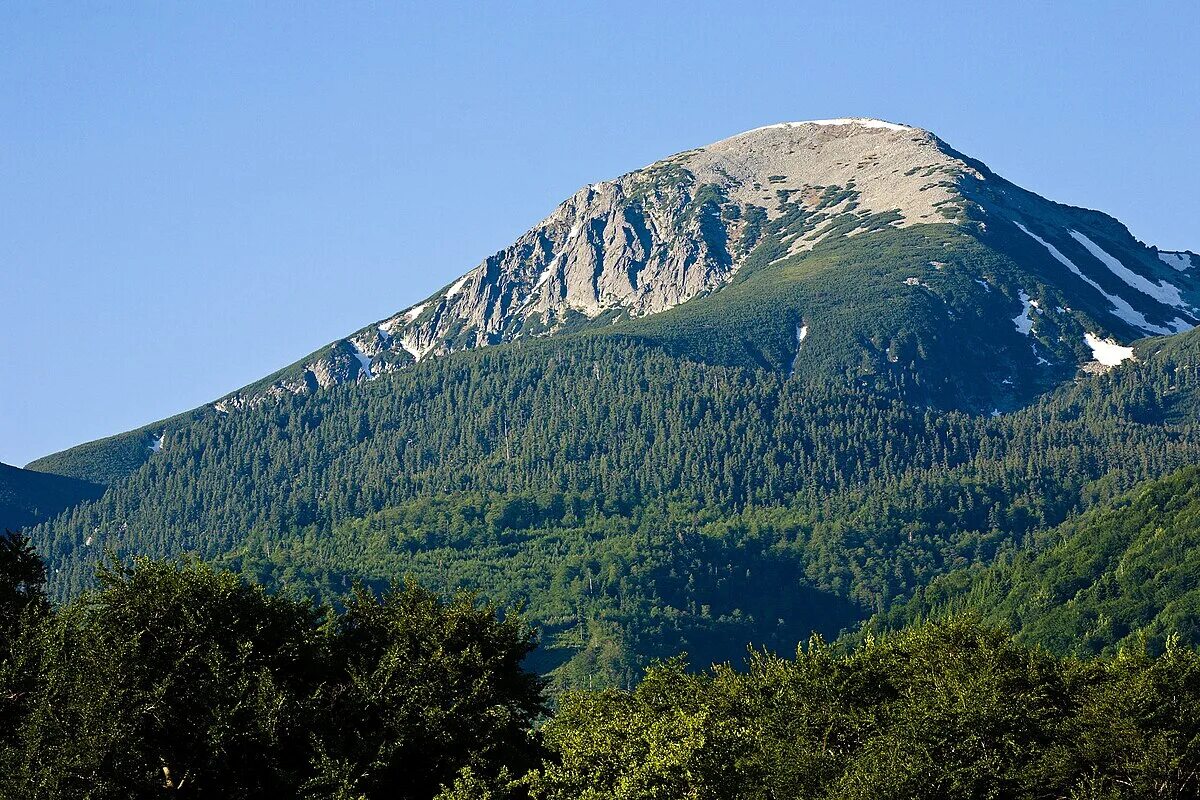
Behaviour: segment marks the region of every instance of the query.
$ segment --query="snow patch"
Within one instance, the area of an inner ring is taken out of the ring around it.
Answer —
[[[1071,229],[1068,233],[1081,244],[1098,260],[1128,285],[1162,303],[1179,308],[1187,308],[1177,287],[1162,280],[1156,284],[1129,269],[1083,234]]]
[[[568,240],[571,240],[577,237],[581,231],[582,227],[581,223],[577,220],[572,226],[568,234]]]
[[[1091,349],[1095,360],[1106,366],[1116,366],[1128,359],[1134,359],[1134,353],[1132,348],[1123,346],[1111,339],[1102,339],[1095,334],[1088,332],[1085,336],[1085,341]]]
[[[470,277],[470,273],[461,278],[448,289],[445,295],[446,299],[452,297],[460,293],[463,289]]]
[[[765,130],[813,125],[820,126],[843,126],[852,125],[867,128],[885,129],[896,131],[916,130],[909,126],[872,118],[837,118],[831,119],[786,122],[763,126],[746,131],[743,135]]]
[[[373,380],[376,376],[372,373],[370,368],[372,359],[367,355],[352,341],[348,341],[347,343],[351,349],[352,353],[359,363],[361,368],[361,374],[365,376],[367,380]]]
[[[1188,253],[1176,252],[1165,252],[1159,251],[1159,259],[1176,270],[1181,272],[1189,270],[1194,266]]]
[[[1126,301],[1119,297],[1108,293],[1097,283],[1085,275],[1075,264],[1053,245],[1035,234],[1019,222],[1014,221],[1015,225],[1026,234],[1045,247],[1052,256],[1066,267],[1074,274],[1103,295],[1114,307],[1112,313],[1125,322],[1146,332],[1168,335],[1179,331],[1152,324],[1139,312],[1132,308]]]
[[[413,307],[402,314],[405,322],[410,323],[417,319],[428,305],[428,303],[423,303]],[[451,294],[448,291],[448,296]]]
[[[975,279],[975,282],[982,286],[985,290],[990,293],[991,289],[990,284],[986,281],[982,279]]]
[[[1032,312],[1037,306],[1036,301],[1032,301],[1029,295],[1022,289],[1019,294],[1020,301],[1023,306],[1021,313],[1012,319],[1018,333],[1027,336],[1031,335],[1033,324]]]
[[[807,337],[809,331],[809,327],[807,323],[802,323],[796,327],[796,341],[797,345],[796,354],[794,358],[789,376],[794,375],[797,369],[799,358],[803,343]]]
[[[163,448],[165,440],[165,430],[164,432],[153,438],[147,449],[154,453],[160,452]]]

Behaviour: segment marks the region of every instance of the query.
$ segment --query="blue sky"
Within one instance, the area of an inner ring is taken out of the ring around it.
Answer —
[[[57,449],[140,425],[216,398],[437,289],[519,235],[580,186],[749,128],[778,121],[868,115],[925,127],[1012,180],[1051,198],[1112,212],[1148,243],[1200,251],[1200,55],[1200,5],[1194,2],[834,3],[609,2],[593,4],[145,3],[5,3],[0,9],[0,396],[0,461],[19,464]]]

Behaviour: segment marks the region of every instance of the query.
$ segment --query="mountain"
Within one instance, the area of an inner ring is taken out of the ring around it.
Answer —
[[[51,589],[65,597],[86,588],[99,553],[173,555],[190,551],[264,581],[337,600],[356,580],[374,585],[407,573],[442,591],[469,587],[502,604],[523,605],[545,636],[537,662],[563,685],[633,682],[648,659],[688,650],[697,664],[739,657],[748,641],[788,651],[815,629],[830,636],[905,605],[942,576],[1012,560],[1043,533],[1148,481],[1200,461],[1199,258],[1148,248],[1112,217],[1047,201],[1004,180],[926,131],[871,119],[773,125],[684,153],[580,191],[513,244],[434,295],[207,406],[39,460],[29,466],[106,483],[106,493],[34,528],[31,535],[52,563]]]
[[[0,463],[0,530],[17,530],[41,522],[58,515],[64,510],[85,501],[97,499],[103,492],[104,486],[67,477],[47,473],[21,469]]]
[[[979,411],[1010,410],[1072,377],[1080,365],[1102,369],[1130,356],[1125,346],[1144,336],[1177,333],[1196,325],[1200,295],[1200,256],[1159,251],[1138,242],[1120,222],[1098,212],[1058,205],[1011,184],[924,130],[875,120],[848,119],[772,125],[678,154],[617,178],[584,187],[523,236],[431,297],[330,345],[200,411],[223,413],[348,382],[367,381],[425,359],[480,346],[587,330],[652,339],[705,362],[750,365],[822,379],[852,370],[889,384],[906,383],[919,400],[939,407]],[[122,455],[95,459],[96,446],[35,461],[29,467],[106,481],[148,458],[148,446],[173,424],[166,420],[105,444]],[[687,313],[663,319],[660,312],[682,305]]]
[[[1054,359],[1048,366],[1121,356],[1104,342],[1180,332],[1197,324],[1200,284],[1191,253],[1160,253],[1141,244],[1116,220],[1101,214],[1053,204],[998,177],[982,164],[958,153],[927,131],[877,120],[843,119],[768,126],[673,156],[617,178],[584,187],[523,236],[426,300],[333,344],[264,382],[220,400],[215,407],[224,411],[267,398],[376,376],[426,358],[469,348],[642,318],[716,292],[766,266],[859,236],[932,225],[926,236],[944,238],[940,245],[953,252],[956,236],[966,236],[1011,258],[1019,269],[997,273],[978,270],[973,294],[997,292],[997,298],[973,298],[975,305],[1000,305],[1016,332],[1029,336],[1035,359]],[[905,285],[952,304],[927,278],[956,265],[949,258],[906,263]],[[796,337],[806,315],[820,312],[819,298],[810,296],[800,309],[786,309],[799,322],[789,332]],[[1069,330],[1072,347],[1058,347],[1054,334]],[[957,223],[953,234],[940,232],[946,222]]]

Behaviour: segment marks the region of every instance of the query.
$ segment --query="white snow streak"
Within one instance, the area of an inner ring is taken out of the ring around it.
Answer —
[[[797,326],[796,333],[797,350],[792,365],[789,376],[794,375],[797,369],[799,358],[803,343],[807,337],[809,330],[807,323],[802,323]]]
[[[1128,359],[1134,358],[1133,348],[1122,346],[1110,339],[1102,339],[1089,331],[1085,336],[1085,341],[1091,349],[1095,360],[1106,366],[1116,366]]]
[[[446,298],[452,297],[460,293],[469,279],[471,274],[462,277],[448,289],[445,295]]]
[[[354,342],[348,341],[347,343],[351,349],[355,358],[359,361],[362,373],[369,381],[375,377],[372,373],[370,367],[372,361],[371,357],[363,353]]]
[[[1019,222],[1013,221],[1017,227],[1048,250],[1053,257],[1065,266],[1074,274],[1103,295],[1114,307],[1112,313],[1124,321],[1146,332],[1167,335],[1180,332],[1152,324],[1141,314],[1120,297],[1107,293],[1099,284],[1085,275],[1075,264],[1053,245],[1035,234]]]
[[[991,289],[990,285],[987,281],[980,279],[975,279],[975,282],[982,286],[985,290],[990,293]]]
[[[427,307],[428,303],[422,303],[404,312],[403,316],[406,322],[410,323],[420,316],[423,311]]]
[[[151,443],[147,449],[154,453],[160,452],[163,448],[165,440],[165,430],[164,432],[153,438]]]
[[[1085,235],[1071,229],[1068,233],[1119,278],[1133,288],[1165,304],[1180,308],[1187,308],[1179,292],[1178,288],[1164,281],[1155,284],[1128,268],[1097,245]]]

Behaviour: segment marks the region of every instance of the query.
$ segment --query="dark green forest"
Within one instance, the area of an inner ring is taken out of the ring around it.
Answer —
[[[273,587],[292,588],[335,605],[356,580],[374,586],[407,574],[442,594],[466,587],[503,606],[520,607],[544,634],[537,662],[563,686],[631,685],[649,660],[687,651],[698,665],[729,660],[749,641],[788,652],[815,630],[829,637],[911,600],[937,576],[1005,561],[1039,545],[1039,535],[1149,480],[1200,461],[1198,335],[1190,334],[1141,346],[1142,359],[1106,375],[1081,377],[1017,412],[996,416],[928,408],[855,380],[811,380],[767,370],[692,362],[624,337],[578,337],[500,347],[427,362],[377,381],[326,391],[231,415],[206,414],[169,433],[163,448],[100,498],[30,532],[52,567],[49,584],[55,598],[71,597],[88,587],[100,555],[166,557],[190,552]]]
[[[103,485],[68,477],[18,468],[0,463],[0,529],[18,529],[36,524],[57,516],[70,507],[98,498],[105,490]]]
[[[787,658],[754,649],[737,663],[693,671],[682,657],[653,664],[632,689],[569,690],[551,710],[544,681],[522,665],[535,636],[523,619],[461,593],[449,599],[412,584],[352,592],[337,609],[285,593],[269,593],[233,574],[192,559],[101,565],[95,586],[64,605],[51,606],[43,592],[44,566],[23,535],[0,538],[0,796],[72,800],[159,798],[315,798],[430,800],[650,800],[654,798],[1099,798],[1200,796],[1200,656],[1171,637],[1157,656],[1131,641],[1112,656],[1079,661],[1020,643],[995,627],[961,616],[862,641],[857,646],[831,645],[816,635]]]

